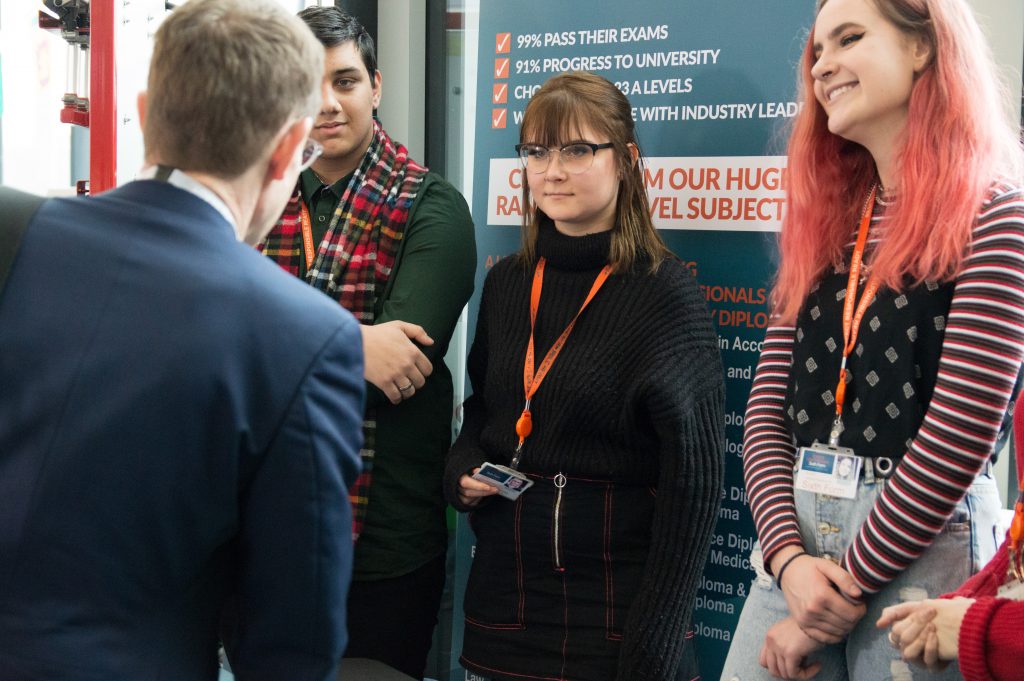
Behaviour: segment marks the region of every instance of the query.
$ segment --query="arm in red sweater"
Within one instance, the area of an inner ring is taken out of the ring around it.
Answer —
[[[1024,602],[998,598],[981,597],[968,609],[961,626],[958,645],[960,669],[966,681],[1019,681],[1024,678],[1022,663],[1024,659]]]

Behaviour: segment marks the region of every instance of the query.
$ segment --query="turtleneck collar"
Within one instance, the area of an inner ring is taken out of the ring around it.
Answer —
[[[558,269],[573,271],[582,271],[598,269],[608,263],[610,249],[612,230],[581,236],[568,236],[558,231],[552,222],[544,221],[539,226],[536,248],[537,255],[545,258],[549,265]]]

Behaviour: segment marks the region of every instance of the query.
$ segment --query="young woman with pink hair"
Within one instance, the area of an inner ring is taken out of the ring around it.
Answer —
[[[790,139],[788,204],[780,240],[781,263],[773,293],[773,321],[766,336],[745,418],[744,473],[760,543],[750,558],[758,575],[743,611],[722,676],[723,681],[765,678],[909,679],[910,670],[874,623],[885,606],[949,592],[991,557],[997,545],[993,530],[999,499],[989,469],[1024,356],[1024,195],[1021,190],[1022,152],[1015,126],[1007,120],[991,57],[965,0],[819,0],[817,16],[800,65],[803,105]],[[842,481],[828,462],[854,454],[858,475]]]

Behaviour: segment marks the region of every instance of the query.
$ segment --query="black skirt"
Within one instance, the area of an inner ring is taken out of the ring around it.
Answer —
[[[466,624],[461,662],[465,667],[488,678],[520,681],[525,677],[556,680],[599,681],[615,679],[622,636],[631,604],[641,582],[649,547],[656,492],[654,488],[621,485],[606,481],[572,477],[529,475],[535,484],[514,502],[495,497],[484,501],[469,517],[477,542],[464,603]],[[698,676],[692,643],[676,676],[687,681]]]

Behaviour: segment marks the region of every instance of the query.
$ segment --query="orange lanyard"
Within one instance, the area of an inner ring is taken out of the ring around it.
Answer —
[[[534,339],[535,325],[541,297],[545,259],[541,257],[536,264],[531,290],[530,313],[531,332],[524,363],[524,383],[525,405],[522,413],[518,419],[515,428],[520,439],[510,466],[515,470],[519,463],[524,442],[532,431],[532,416],[530,410],[531,401],[566,342],[576,323],[583,311],[593,299],[612,272],[611,265],[606,265],[597,276],[589,292],[579,310],[548,351],[535,373],[535,360]]]
[[[1024,478],[1020,479],[1019,486],[1020,491],[1015,506],[1014,514],[1009,533],[1009,556],[1011,569],[1014,575],[1019,581],[1024,582]]]
[[[863,317],[879,288],[879,284],[873,274],[868,280],[858,305],[856,301],[864,253],[872,215],[872,206],[877,187],[873,187],[868,196],[860,223],[858,236],[851,260],[843,314],[843,333],[844,345],[838,381],[835,393],[836,414],[829,441],[832,446],[838,445],[838,438],[843,429],[842,414],[845,399],[847,359],[855,347]]]
[[[307,273],[311,268],[315,254],[312,235],[311,218],[308,209],[304,201],[300,200],[302,236],[304,253]]]

